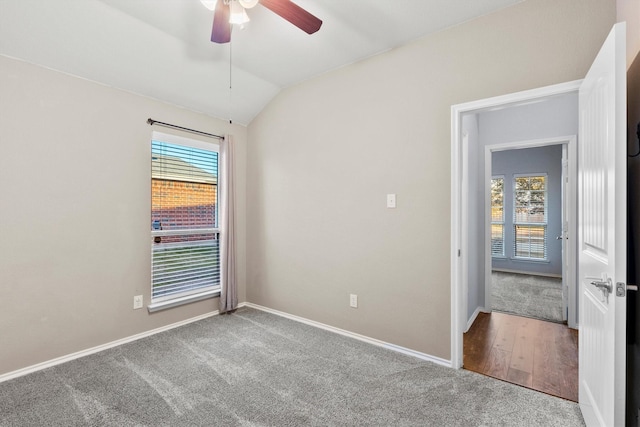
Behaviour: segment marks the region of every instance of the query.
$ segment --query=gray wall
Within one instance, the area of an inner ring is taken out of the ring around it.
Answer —
[[[209,131],[234,134],[238,143],[238,243],[240,296],[249,301],[444,358],[450,358],[450,106],[454,104],[582,78],[615,20],[615,4],[607,0],[530,0],[444,31],[282,91],[247,129],[170,105],[6,58],[0,58],[0,311],[0,374],[213,311],[217,301],[209,300],[150,315],[144,310],[132,310],[132,296],[142,292],[148,302],[150,290],[149,215],[149,116]],[[385,193],[398,194],[398,209],[385,209]],[[358,293],[360,308],[351,310],[348,305],[348,293]],[[112,224],[106,233],[99,224]]]
[[[211,299],[149,315],[146,309],[133,310],[133,296],[142,294],[146,303],[150,301],[151,283],[150,202],[151,164],[150,143],[152,128],[146,122],[148,117],[214,133],[231,133],[236,137],[237,147],[238,265],[239,299],[245,301],[245,256],[246,128],[167,104],[15,60],[0,56],[0,248],[0,375],[5,373],[208,313],[217,309],[217,299]]]
[[[485,293],[483,284],[485,279],[480,273],[480,269],[484,262],[484,250],[469,250],[467,255],[468,263],[466,274],[467,290],[467,319],[470,319],[478,307],[484,307]],[[470,181],[469,196],[467,200],[468,206],[468,215],[466,221],[469,222],[466,246],[470,248],[483,248],[485,236],[483,228],[479,227],[477,220],[477,213],[484,210],[484,189]],[[470,176],[474,177],[478,176],[482,149],[478,142],[478,114],[469,114],[462,117],[462,125],[463,135],[467,135],[467,154],[463,166]]]
[[[492,175],[503,175],[505,180],[504,212],[505,222],[505,258],[492,258],[492,267],[496,269],[504,269],[522,272],[562,276],[562,242],[556,239],[562,232],[562,145],[516,150],[499,151],[492,154]],[[513,187],[515,174],[543,173],[547,175],[547,261],[527,261],[514,259],[513,200]]]
[[[451,280],[450,276],[451,204],[451,105],[583,78],[615,20],[615,4],[607,0],[528,0],[490,15],[459,25],[358,63],[328,73],[281,92],[249,126],[248,174],[248,301],[446,359],[450,359]],[[385,208],[385,194],[397,193],[397,209]],[[359,309],[349,308],[349,293],[359,294]]]

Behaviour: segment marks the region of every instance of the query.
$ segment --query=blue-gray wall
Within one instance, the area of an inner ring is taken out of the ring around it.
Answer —
[[[493,257],[492,262],[493,269],[502,269],[532,273],[555,275],[562,276],[562,242],[555,238],[561,235],[562,225],[562,190],[561,186],[562,170],[562,145],[556,145],[544,147],[492,152],[492,175],[504,175],[504,180],[505,258]],[[533,261],[514,259],[513,201],[513,181],[516,174],[547,174],[547,210],[548,214],[547,235],[547,261]]]
[[[468,135],[469,153],[467,168],[470,177],[467,201],[469,211],[468,238],[467,244],[469,249],[468,268],[467,315],[470,320],[476,310],[488,309],[485,303],[485,243],[484,239],[485,227],[484,202],[485,193],[484,186],[485,173],[484,168],[485,147],[491,145],[521,142],[540,139],[578,134],[578,97],[576,92],[560,96],[552,97],[540,102],[494,110],[471,113],[463,117],[462,130]]]

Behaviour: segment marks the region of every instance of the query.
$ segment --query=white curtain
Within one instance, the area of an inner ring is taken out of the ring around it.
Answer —
[[[234,142],[231,135],[226,135],[221,144],[220,151],[220,186],[219,184],[220,198],[221,258],[221,291],[219,303],[219,311],[222,313],[232,311],[236,309],[238,302],[237,295],[235,241],[235,196],[234,173]]]

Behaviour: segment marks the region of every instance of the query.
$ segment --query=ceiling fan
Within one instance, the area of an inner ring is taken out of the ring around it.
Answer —
[[[243,24],[250,21],[245,9],[250,9],[260,4],[291,23],[309,34],[313,34],[321,28],[322,21],[296,4],[289,0],[200,0],[209,9],[214,11],[214,17],[211,38],[211,42],[222,43],[227,43],[231,40],[231,24]]]

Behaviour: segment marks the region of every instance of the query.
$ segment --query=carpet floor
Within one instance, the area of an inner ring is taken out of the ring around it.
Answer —
[[[0,426],[499,426],[583,426],[583,421],[577,404],[464,370],[455,370],[254,309],[242,308],[233,314],[213,317],[8,381],[0,383]]]
[[[492,276],[492,309],[501,312],[555,322],[563,323],[562,312],[562,279],[522,274],[498,272],[493,271]]]

